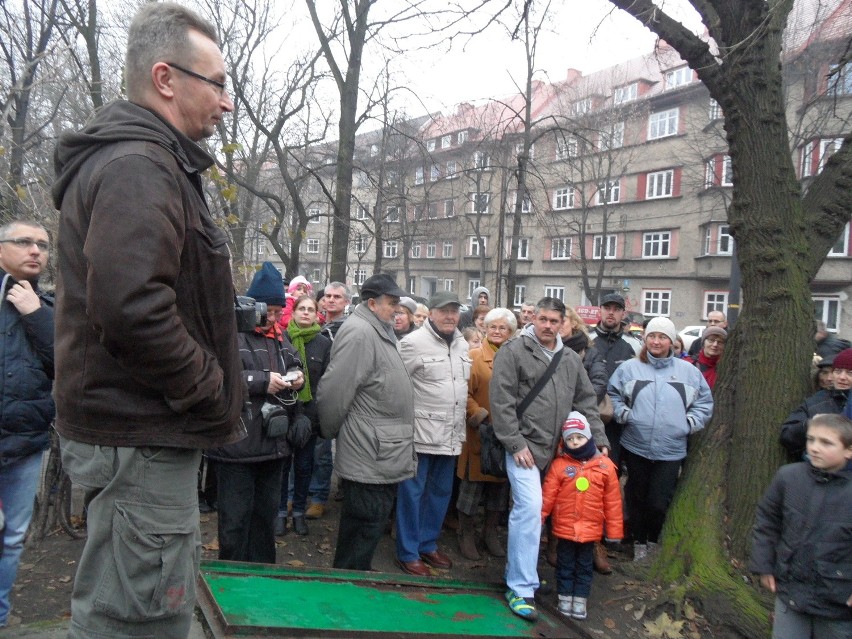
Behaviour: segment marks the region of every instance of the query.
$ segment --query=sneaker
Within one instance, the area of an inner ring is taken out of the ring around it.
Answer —
[[[647,558],[648,554],[648,544],[634,543],[634,552],[633,561],[638,562],[642,561]]]
[[[527,620],[532,621],[537,620],[537,611],[535,607],[535,603],[533,598],[525,598],[520,596],[511,589],[505,593],[505,597],[512,612],[517,615]]]
[[[571,617],[578,620],[582,620],[587,618],[587,598],[574,596],[571,609]]]
[[[309,534],[309,530],[305,520],[305,515],[294,515],[292,520],[293,526],[293,530],[297,535],[304,536]]]
[[[558,609],[560,613],[566,616],[571,616],[572,612],[573,596],[569,595],[558,595]]]
[[[316,520],[322,518],[324,514],[324,504],[314,502],[310,504],[305,513],[305,518],[309,520]]]

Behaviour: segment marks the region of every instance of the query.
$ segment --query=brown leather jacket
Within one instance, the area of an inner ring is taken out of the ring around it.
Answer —
[[[54,203],[60,210],[56,320],[56,380],[57,428],[64,437],[89,444],[126,447],[153,446],[208,448],[236,441],[246,434],[239,417],[245,398],[238,350],[229,251],[224,234],[212,222],[203,196],[200,174],[214,163],[204,151],[149,110],[122,100],[105,106],[83,131],[62,135],[56,151],[57,182],[54,187]]]

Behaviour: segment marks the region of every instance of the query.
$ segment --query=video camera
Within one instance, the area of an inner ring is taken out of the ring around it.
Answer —
[[[264,326],[267,320],[267,303],[256,302],[254,298],[243,296],[235,296],[235,312],[238,332],[246,333],[250,333],[254,332],[255,328]]]

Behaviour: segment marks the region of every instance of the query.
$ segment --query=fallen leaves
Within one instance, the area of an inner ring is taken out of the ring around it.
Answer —
[[[681,631],[685,622],[672,620],[667,613],[663,612],[654,621],[645,621],[644,626],[650,638],[657,639],[680,639],[682,636]]]

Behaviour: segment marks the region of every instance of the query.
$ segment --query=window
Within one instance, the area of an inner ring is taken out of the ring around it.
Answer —
[[[715,292],[707,291],[704,295],[704,313],[702,319],[706,321],[709,313],[716,311],[720,312],[727,316],[727,308],[728,292]]]
[[[444,201],[444,214],[446,218],[451,218],[455,216],[454,207],[454,200],[449,199]]]
[[[486,214],[490,213],[489,207],[490,199],[490,193],[470,193],[471,209],[471,213],[477,213]]]
[[[387,208],[386,221],[390,223],[395,223],[400,221],[400,214],[399,207],[391,206]]]
[[[617,149],[623,147],[624,135],[624,122],[613,123],[609,130],[600,132],[600,151],[607,151]]]
[[[307,210],[308,222],[311,223],[321,223],[321,213],[320,209],[316,208],[311,208]]]
[[[424,213],[424,207],[421,205],[415,205],[414,210],[414,219],[415,221],[419,221],[423,219]]]
[[[360,205],[356,207],[355,220],[366,220],[369,216],[369,212],[366,206]]]
[[[520,142],[515,145],[515,154],[520,155],[523,151],[524,143]],[[531,143],[529,151],[529,157],[530,159],[534,158],[535,152],[535,145]]]
[[[394,240],[384,241],[383,246],[383,257],[388,258],[396,258],[398,253],[398,242]]]
[[[316,283],[320,281],[320,268],[316,268],[311,271],[311,282]]]
[[[366,279],[366,269],[356,269],[354,272],[354,284],[359,285],[363,284]]]
[[[433,164],[430,169],[430,182],[436,182],[440,177],[440,170],[438,164]]]
[[[674,170],[667,170],[658,172],[648,173],[647,178],[646,199],[652,199],[666,197],[671,197],[673,193],[674,175]]]
[[[411,246],[411,250],[410,254],[412,258],[421,258],[421,242],[413,242]]]
[[[613,234],[610,234],[605,236],[601,235],[594,236],[593,241],[593,259],[609,259],[616,258],[617,236]]]
[[[377,144],[372,144],[370,147],[370,157],[374,157],[378,155],[379,148]]]
[[[368,238],[358,235],[355,240],[354,247],[357,254],[361,255],[365,254],[368,249],[369,245]]]
[[[432,202],[428,204],[428,219],[436,219],[438,216],[438,202]]]
[[[490,165],[490,161],[488,155],[483,152],[478,151],[473,154],[473,168],[481,170],[487,169]]]
[[[553,208],[555,210],[563,210],[575,207],[574,206],[574,202],[575,190],[573,186],[568,186],[559,188],[554,191]]]
[[[719,227],[718,231],[717,246],[717,253],[721,255],[731,255],[733,251],[733,238],[730,234],[730,228],[727,224]]]
[[[437,246],[436,242],[427,242],[426,258],[435,258],[437,253],[436,245]]]
[[[318,254],[320,251],[320,240],[315,238],[308,238],[306,241],[306,252],[309,254]]]
[[[521,206],[521,213],[528,213],[532,212],[532,201],[529,193],[528,192],[523,195]],[[517,191],[515,191],[510,193],[506,201],[507,213],[514,213],[517,197]]]
[[[454,291],[454,280],[450,278],[445,278],[443,282],[443,290],[446,291],[450,291],[450,292]]]
[[[513,306],[517,307],[521,306],[524,302],[526,298],[526,285],[515,285],[514,293]]]
[[[607,183],[602,183],[598,185],[598,189],[596,195],[596,203],[599,205],[610,203],[618,203],[620,200],[620,180],[614,180]]]
[[[441,148],[444,149],[449,148],[451,145],[451,135],[445,135],[441,137]]]
[[[570,238],[555,238],[551,240],[551,260],[562,260],[569,259],[571,256],[572,243]]]
[[[459,131],[457,134],[457,144],[460,145],[464,144],[467,140],[467,131]]]
[[[577,156],[578,148],[577,138],[573,137],[568,137],[566,138],[561,138],[557,139],[556,154],[556,160],[563,160]]]
[[[473,292],[475,289],[480,287],[480,279],[469,279],[468,284],[468,297],[476,306],[476,301],[472,299],[473,297]]]
[[[444,241],[443,244],[442,257],[447,258],[453,258],[453,252],[454,242],[450,241]]]
[[[414,276],[410,276],[409,278],[408,285],[408,289],[406,290],[413,292],[416,290],[416,277]]]
[[[456,161],[448,161],[446,164],[446,175],[447,179],[455,179],[459,176],[457,174],[458,172],[458,165]]]
[[[808,142],[802,147],[801,154],[801,177],[803,178],[813,176],[813,152],[814,142]]]
[[[571,108],[573,115],[579,116],[589,112],[592,108],[592,100],[591,97],[578,100],[572,103]]]
[[[818,172],[821,172],[825,165],[829,157],[839,150],[842,144],[843,140],[842,138],[836,138],[834,139],[820,140]]]
[[[564,286],[545,285],[544,292],[544,297],[550,297],[558,299],[564,302]]]
[[[613,99],[613,104],[620,104],[637,99],[638,95],[638,83],[633,83],[622,87],[618,87],[614,90]]]
[[[530,238],[518,238],[517,259],[522,260],[526,260],[530,259],[529,254]]]
[[[844,228],[837,243],[831,248],[828,254],[829,257],[843,256],[844,257],[848,255],[849,249],[848,243],[849,233],[849,222],[844,227]]]
[[[723,113],[721,107],[718,102],[714,99],[710,97],[708,108],[708,117],[711,122],[723,118]]]
[[[670,257],[671,241],[671,231],[662,231],[660,232],[649,232],[643,234],[643,249],[642,258],[651,258]]]
[[[480,245],[477,236],[473,235],[468,237],[468,255],[472,257],[480,257]],[[481,237],[482,247],[486,253],[487,251],[487,237]]]
[[[829,69],[829,74],[832,74],[829,80],[829,93],[838,96],[852,94],[852,62],[847,62],[841,67],[834,65]]]
[[[433,139],[426,141],[426,148],[428,152],[431,152],[435,150],[436,146],[436,141]]]
[[[829,296],[824,297],[812,297],[814,305],[814,319],[825,322],[828,331],[837,332],[839,327],[840,317],[840,301],[839,297]]]
[[[716,156],[708,160],[705,183],[706,189],[715,186],[733,186],[731,160],[729,155],[723,155],[721,156]]]
[[[424,180],[424,171],[422,167],[417,167],[415,170],[415,176],[414,181],[415,185],[419,185],[423,184]]]
[[[669,90],[691,83],[693,79],[693,71],[687,66],[683,66],[666,72],[664,82],[664,90]]]
[[[643,290],[642,299],[642,303],[643,313],[646,317],[651,316],[667,316],[670,314],[671,294],[671,290]]]
[[[649,122],[648,139],[651,140],[669,136],[676,135],[678,131],[679,108],[674,108],[669,110],[652,113],[649,117]]]

